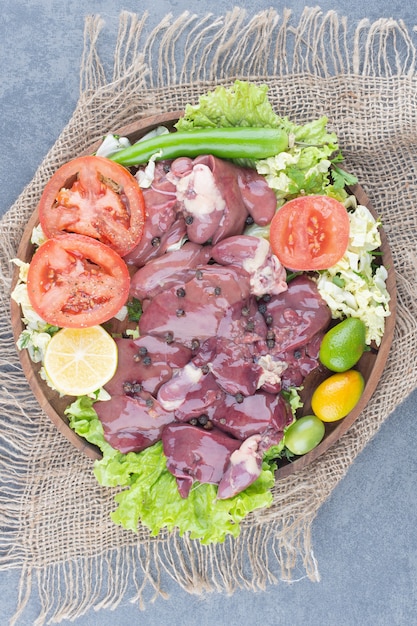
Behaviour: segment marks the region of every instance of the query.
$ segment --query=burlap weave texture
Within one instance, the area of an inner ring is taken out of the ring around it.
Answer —
[[[161,594],[161,574],[167,570],[185,590],[196,593],[206,590],[231,591],[239,587],[258,588],[293,576],[297,569],[316,581],[319,575],[310,540],[311,524],[318,510],[385,419],[414,388],[417,377],[417,313],[415,280],[417,259],[416,172],[417,154],[417,89],[414,36],[396,21],[361,22],[353,28],[333,12],[324,15],[317,9],[306,9],[297,25],[293,23],[289,10],[280,15],[271,9],[248,20],[244,12],[236,8],[223,18],[182,15],[175,19],[168,15],[153,32],[146,34],[146,16],[121,13],[112,77],[106,75],[97,52],[103,22],[98,18],[87,19],[80,99],[73,116],[34,177],[0,224],[1,262],[1,369],[0,462],[2,485],[0,496],[0,523],[4,531],[0,540],[0,567],[22,567],[20,611],[35,583],[43,608],[38,622],[78,616],[93,606],[115,606],[133,581],[139,602],[152,589]],[[46,181],[57,167],[86,149],[104,134],[150,114],[180,109],[218,83],[229,84],[237,77],[268,83],[270,98],[277,112],[302,123],[327,114],[330,128],[337,132],[348,169],[357,175],[384,224],[394,258],[398,291],[397,324],[392,349],[383,377],[369,405],[349,432],[311,467],[275,484],[273,507],[253,514],[243,522],[241,536],[220,546],[203,546],[175,534],[149,538],[146,528],[140,527],[136,536],[113,525],[108,515],[114,507],[112,490],[99,488],[92,474],[92,462],[73,448],[56,430],[37,405],[22,374],[10,328],[9,301],[12,266],[8,260],[14,257],[26,222],[36,205]]]

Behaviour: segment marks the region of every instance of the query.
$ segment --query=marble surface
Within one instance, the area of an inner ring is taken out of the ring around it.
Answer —
[[[347,474],[318,513],[313,525],[313,544],[321,579],[318,584],[303,578],[293,584],[280,583],[257,593],[241,591],[229,597],[213,594],[206,597],[196,597],[180,590],[171,579],[164,581],[170,599],[158,599],[142,612],[129,602],[129,594],[115,611],[91,611],[74,623],[78,626],[132,623],[145,625],[162,624],[212,626],[222,624],[288,624],[294,626],[384,626],[417,624],[417,542],[416,538],[417,494],[415,483],[417,472],[417,391],[395,411],[356,460]],[[65,3],[52,0],[2,0],[0,22],[0,131],[4,148],[0,166],[0,213],[4,213],[31,179],[37,167],[71,116],[78,97],[79,67],[83,46],[83,25],[86,14],[100,14],[104,19],[106,36],[101,43],[103,57],[110,65],[119,12],[123,9],[140,12],[149,11],[149,24],[157,24],[165,13],[178,14],[186,10],[200,14],[208,12],[207,3],[200,0],[143,0],[73,0]],[[412,4],[398,1],[372,0],[367,3],[323,0],[320,5],[323,11],[331,9],[353,21],[367,18],[371,21],[383,17],[402,19],[411,30],[417,20]],[[0,572],[0,616],[3,624],[15,611],[20,571]],[[273,5],[278,10],[290,6],[297,17],[305,6],[297,1],[283,2],[246,1],[235,3],[247,8],[249,15]],[[19,624],[33,624],[39,612],[38,600],[35,595],[30,601]],[[210,11],[221,15],[232,6],[225,0],[219,0],[211,4]]]

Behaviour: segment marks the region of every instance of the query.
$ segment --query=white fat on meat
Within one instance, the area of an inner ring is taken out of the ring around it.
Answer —
[[[267,240],[260,237],[258,244],[256,248],[254,256],[250,256],[245,259],[242,264],[243,268],[250,274],[252,274],[259,270],[259,268],[263,266],[267,259],[268,255],[270,252],[270,246]]]
[[[285,291],[288,287],[286,280],[286,272],[279,260],[271,251],[269,242],[263,238],[259,238],[259,242],[256,248],[254,256],[249,257],[244,260],[242,264],[243,268],[250,276],[251,293],[256,296],[261,296],[266,294],[277,295]]]
[[[258,389],[266,384],[273,385],[278,385],[281,381],[281,376],[283,372],[287,369],[288,365],[285,361],[274,360],[271,355],[267,354],[260,357],[258,361],[258,364],[263,370],[259,378],[257,386]]]
[[[196,164],[190,173],[176,180],[177,197],[178,201],[182,202],[186,211],[192,215],[201,217],[217,211],[223,212],[226,207],[225,201],[219,190],[212,172],[208,166],[203,164]]]
[[[262,456],[259,452],[259,444],[261,440],[261,434],[251,436],[244,441],[239,448],[231,454],[228,466],[219,484],[217,495],[218,499],[226,499],[231,497],[244,490],[258,478],[262,469]]]
[[[234,466],[239,465],[247,474],[254,475],[259,475],[259,467],[258,448],[261,437],[260,435],[252,435],[245,440],[238,449],[231,454],[230,463]]]
[[[157,398],[162,407],[167,411],[175,411],[184,403],[186,395],[191,387],[199,382],[204,375],[202,369],[196,366],[192,363],[188,363],[185,367],[177,371],[175,375],[168,381],[161,386],[158,392]]]

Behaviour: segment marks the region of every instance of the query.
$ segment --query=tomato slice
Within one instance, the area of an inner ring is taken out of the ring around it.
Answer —
[[[326,269],[336,264],[345,253],[348,245],[350,223],[347,211],[343,204],[331,197],[315,195],[299,197],[289,201],[282,206],[272,218],[270,230],[270,242],[272,250],[285,268],[298,271],[310,271]]]
[[[129,271],[123,259],[111,248],[89,237],[75,234],[67,234],[48,240],[40,246],[33,256],[28,270],[27,283],[29,300],[34,310],[48,323],[61,327],[80,328],[98,325],[112,318],[126,302],[129,293],[130,281]]]
[[[64,233],[75,233],[88,236],[98,240],[112,248],[123,257],[136,246],[142,237],[145,217],[145,206],[142,192],[135,178],[126,168],[103,157],[93,156],[85,156],[73,159],[59,168],[52,176],[45,187],[39,203],[39,218],[42,229],[49,239]]]

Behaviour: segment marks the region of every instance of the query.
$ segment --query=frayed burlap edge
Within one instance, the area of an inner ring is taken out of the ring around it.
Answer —
[[[167,16],[151,32],[147,32],[147,16],[121,13],[112,76],[108,78],[97,51],[104,22],[97,16],[86,19],[79,102],[70,121],[29,184],[1,222],[1,298],[2,376],[0,392],[2,400],[0,464],[3,486],[0,496],[0,521],[2,528],[0,568],[17,567],[22,570],[18,609],[11,623],[18,623],[32,593],[38,593],[41,609],[36,624],[76,618],[92,608],[115,608],[128,592],[142,608],[151,597],[165,596],[163,579],[167,574],[189,593],[232,592],[239,588],[260,590],[281,580],[294,581],[296,572],[318,582],[319,574],[311,543],[311,524],[319,508],[345,474],[351,464],[390,413],[414,389],[417,378],[416,339],[417,321],[415,283],[417,250],[415,217],[405,208],[416,201],[414,156],[400,174],[394,161],[389,169],[391,183],[381,179],[381,168],[369,166],[367,150],[375,157],[373,146],[360,124],[364,98],[373,109],[374,123],[367,131],[376,143],[381,135],[388,151],[394,152],[395,141],[403,141],[395,156],[405,162],[415,148],[415,114],[410,109],[416,94],[415,71],[415,48],[412,35],[401,22],[387,19],[350,25],[334,12],[323,14],[318,8],[305,10],[295,25],[288,9],[279,14],[273,8],[248,18],[245,12],[236,7],[224,16],[183,14],[178,17]],[[113,526],[107,518],[113,507],[111,490],[100,489],[92,478],[92,463],[71,447],[40,411],[21,373],[8,320],[11,268],[9,261],[15,254],[25,223],[32,212],[48,177],[61,164],[85,150],[105,133],[152,113],[180,109],[216,83],[231,83],[237,77],[269,83],[271,98],[277,110],[301,122],[326,112],[339,134],[347,161],[370,193],[390,239],[397,275],[398,292],[397,325],[392,349],[382,380],[364,413],[345,436],[311,467],[275,484],[273,507],[252,514],[243,522],[240,536],[215,546],[205,546],[173,533],[151,539],[142,527],[136,536]],[[386,117],[378,108],[380,102],[400,112],[388,119],[399,126],[390,132]],[[403,185],[397,193],[390,192],[396,175]],[[69,528],[57,520],[70,519]],[[331,91],[331,107],[324,94]],[[70,527],[77,523],[77,534]]]

